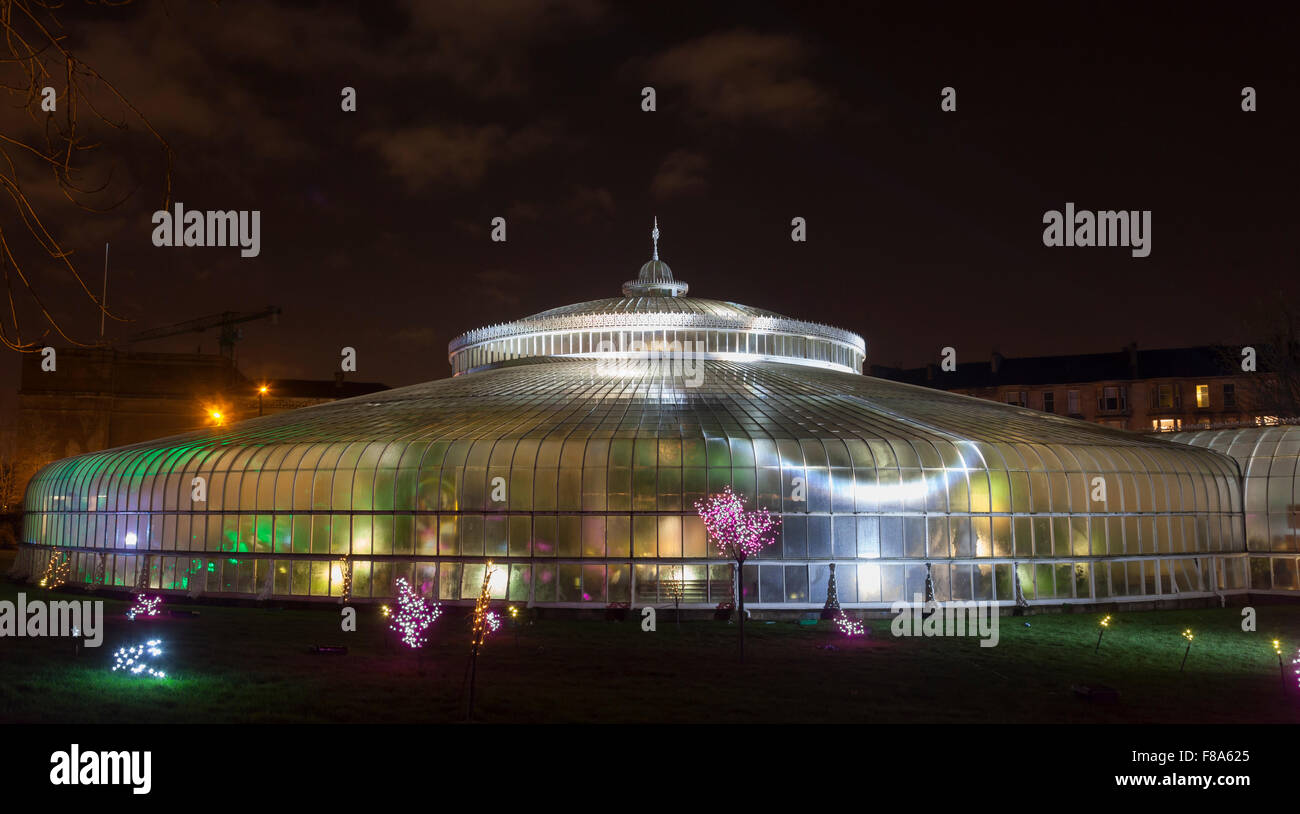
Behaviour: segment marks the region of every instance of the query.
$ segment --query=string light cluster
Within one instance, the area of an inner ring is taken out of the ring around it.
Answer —
[[[162,596],[148,596],[141,594],[136,597],[135,603],[126,613],[126,617],[130,620],[134,621],[138,616],[155,617],[161,613]]]
[[[850,617],[841,609],[838,615],[833,619],[841,634],[851,637],[864,635],[865,631],[865,627],[863,623]]]
[[[679,606],[685,595],[685,582],[683,578],[683,573],[682,566],[674,566],[670,572],[670,578],[661,581],[666,597],[672,600],[675,606]]]
[[[741,498],[728,485],[720,492],[695,502],[695,507],[704,524],[709,537],[714,540],[721,553],[740,562],[760,552],[774,541],[776,532],[781,523],[781,517],[770,514],[765,508],[746,512]]]
[[[41,578],[38,583],[39,587],[53,589],[60,587],[65,584],[70,568],[71,560],[70,555],[53,548]]]
[[[490,610],[490,581],[495,572],[492,561],[485,563],[482,585],[474,607],[472,618],[471,653],[467,670],[468,690],[467,720],[472,720],[475,701],[477,665],[477,657],[487,637],[499,628],[500,620],[496,613]]]
[[[146,555],[142,561],[137,558],[137,566],[138,570],[135,588],[142,592],[148,590],[150,586],[149,581],[151,570],[151,557]],[[127,536],[127,545],[134,545],[134,539],[135,535],[131,534]]]
[[[405,578],[397,578],[397,609],[392,610],[385,606],[385,615],[391,618],[390,629],[400,634],[401,641],[412,649],[423,647],[427,641],[426,631],[435,622],[442,612],[440,605],[436,603],[430,605],[425,598],[415,593]]]
[[[339,560],[342,579],[342,589],[341,600],[345,603],[351,601],[351,595],[353,579],[353,565],[350,557],[341,557]]]
[[[473,611],[472,640],[472,655],[476,656],[486,637],[496,630],[500,623],[499,619],[496,614],[490,611],[490,580],[495,571],[490,560],[486,565],[480,591]]]
[[[154,639],[141,644],[119,648],[114,654],[114,664],[110,671],[115,672],[120,670],[135,676],[144,675],[160,679],[165,678],[167,673],[150,665],[149,659],[162,655],[161,640]]]

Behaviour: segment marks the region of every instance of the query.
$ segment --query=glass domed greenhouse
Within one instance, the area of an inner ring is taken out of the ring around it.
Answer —
[[[1300,482],[1297,463],[1300,458],[1300,426],[1291,425],[1191,431],[1174,434],[1173,439],[1193,446],[1209,448],[1229,455],[1238,462],[1243,478],[1244,508],[1244,529],[1250,569],[1249,579],[1251,591],[1261,593],[1288,593],[1300,590]]]
[[[1240,468],[1231,456],[1030,410],[862,376],[866,344],[854,333],[739,304],[693,297],[657,254],[652,258],[616,297],[567,306],[465,334],[450,343],[451,378],[54,462],[29,485],[19,573],[33,578],[66,559],[70,584],[265,598],[323,599],[388,597],[400,575],[444,601],[473,601],[489,559],[499,571],[493,595],[535,605],[571,608],[666,602],[679,590],[687,606],[708,607],[733,598],[733,570],[712,548],[692,504],[727,485],[784,518],[778,542],[744,567],[741,583],[748,608],[806,610],[823,606],[833,563],[840,604],[875,609],[921,592],[929,564],[938,599],[1016,600],[1016,585],[1030,603],[1079,603],[1203,596],[1249,588]]]

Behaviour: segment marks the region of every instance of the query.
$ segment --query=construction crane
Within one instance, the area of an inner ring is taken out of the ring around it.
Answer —
[[[282,311],[277,306],[269,306],[259,311],[245,312],[228,311],[181,322],[172,325],[153,328],[129,336],[123,341],[127,344],[192,333],[201,333],[216,326],[220,328],[219,344],[221,355],[233,358],[234,345],[242,336],[242,331],[234,327],[239,324],[269,318],[274,325]]]

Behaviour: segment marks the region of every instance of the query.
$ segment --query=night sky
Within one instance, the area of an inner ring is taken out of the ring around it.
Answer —
[[[143,4],[121,8],[70,8],[63,16],[71,46],[145,113],[176,151],[172,195],[191,209],[260,209],[262,252],[249,260],[231,248],[154,248],[150,216],[163,200],[160,152],[134,122],[125,134],[98,127],[106,145],[89,166],[131,197],[106,215],[67,206],[33,163],[17,170],[97,292],[104,241],[112,241],[108,306],[134,322],[109,326],[109,337],[224,310],[285,309],[279,322],[245,325],[239,365],[250,376],[333,378],[343,345],[358,348],[358,380],[401,385],[447,376],[446,342],[463,331],[573,302],[613,296],[649,257],[651,218],[659,216],[662,257],[697,296],[735,301],[853,330],[868,340],[868,364],[924,365],[952,344],[960,359],[1112,351],[1133,339],[1147,349],[1248,339],[1260,307],[1300,294],[1297,21],[1275,3],[1196,10],[1186,5],[1036,5],[996,18],[977,3],[947,11],[897,3],[768,7],[756,3],[426,2]],[[1153,252],[1142,259],[1121,248],[1045,248],[1042,214],[1069,201],[1083,209],[1152,209]],[[96,340],[99,316],[68,276],[28,247],[23,258],[33,280],[76,339]],[[135,346],[140,350],[217,350],[211,333]],[[0,385],[9,401],[17,384],[17,354],[2,351]],[[32,126],[10,100],[1,113],[6,135]],[[489,222],[507,217],[508,242],[489,241]],[[794,216],[808,219],[808,243],[789,239]],[[957,112],[939,111],[943,86],[957,88]],[[358,112],[339,109],[343,86],[357,88]],[[1241,112],[1241,88],[1258,90],[1258,112]],[[656,87],[658,111],[641,111],[641,87]],[[22,293],[27,337],[40,324]],[[0,210],[0,226],[19,229],[11,208]]]

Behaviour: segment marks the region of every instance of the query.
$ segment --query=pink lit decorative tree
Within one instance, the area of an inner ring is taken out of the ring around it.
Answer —
[[[748,557],[756,555],[773,542],[781,522],[780,517],[769,513],[765,508],[747,512],[743,505],[743,496],[735,494],[729,485],[720,492],[696,502],[695,507],[704,524],[709,538],[713,540],[719,551],[736,562],[738,608],[739,616],[740,656],[743,662],[744,650],[744,628],[745,616],[744,605],[743,564]]]

